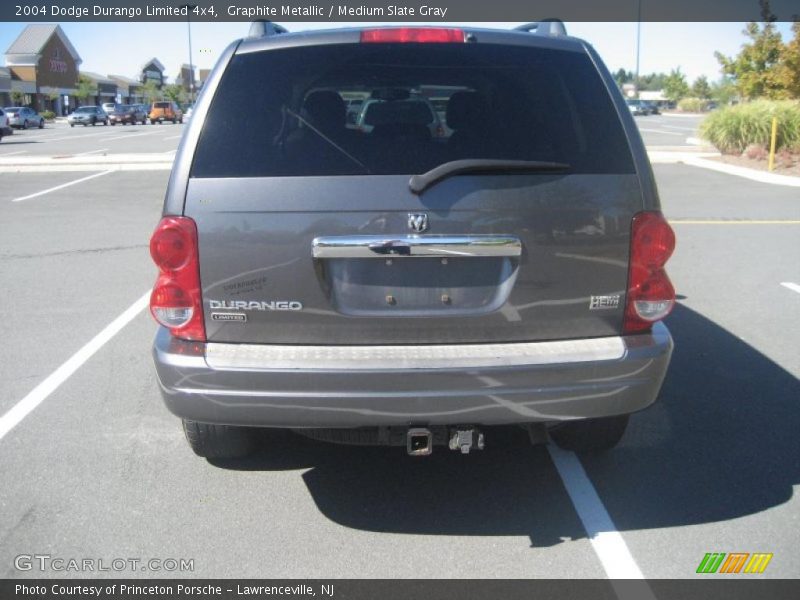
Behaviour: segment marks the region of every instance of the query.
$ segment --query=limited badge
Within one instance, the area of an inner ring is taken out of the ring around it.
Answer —
[[[247,322],[247,315],[243,313],[229,313],[211,312],[211,318],[213,321],[232,322]]]

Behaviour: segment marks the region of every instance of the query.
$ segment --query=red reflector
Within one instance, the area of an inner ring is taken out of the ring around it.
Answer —
[[[150,308],[154,318],[174,336],[185,340],[202,341],[206,340],[202,306],[202,297],[200,285],[197,231],[194,221],[187,217],[164,217],[156,228],[150,242],[151,255],[159,270],[159,275],[150,299]]]
[[[624,333],[635,333],[649,330],[653,323],[664,318],[671,312],[675,302],[675,291],[663,267],[674,251],[675,245],[674,232],[660,212],[640,212],[634,216],[632,223],[629,273],[624,322],[623,329]]]
[[[464,43],[465,37],[463,30],[447,28],[434,28],[403,27],[399,28],[373,29],[362,30],[360,38],[361,43]]]
[[[190,258],[189,252],[193,245],[193,238],[196,234],[194,223],[181,217],[165,217],[158,225],[150,241],[150,250],[151,256],[158,267],[163,271],[180,269]]]

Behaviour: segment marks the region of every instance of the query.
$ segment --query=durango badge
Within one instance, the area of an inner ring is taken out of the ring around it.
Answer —
[[[209,308],[214,309],[248,310],[263,311],[298,311],[303,309],[302,303],[298,301],[229,301],[209,300]]]

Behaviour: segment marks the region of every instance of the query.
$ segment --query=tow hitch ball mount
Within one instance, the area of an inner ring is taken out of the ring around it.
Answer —
[[[447,431],[447,445],[452,450],[458,450],[463,454],[468,454],[473,449],[484,450],[484,434],[475,428],[452,428]],[[412,456],[426,456],[432,454],[434,441],[434,433],[426,428],[410,428],[407,433],[407,453]]]

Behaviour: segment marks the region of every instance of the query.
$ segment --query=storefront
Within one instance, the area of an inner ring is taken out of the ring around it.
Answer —
[[[146,102],[142,90],[142,84],[131,78],[119,75],[109,75],[109,78],[117,85],[117,97],[119,102],[123,104],[142,104]]]
[[[104,103],[116,103],[118,90],[117,84],[110,78],[103,75],[91,72],[82,71],[81,75],[91,81],[96,91],[95,95],[88,98],[81,104],[101,106]]]
[[[8,49],[5,54],[6,68],[10,71],[11,81],[9,94],[11,102],[30,106],[39,111],[50,110],[60,115],[66,114],[76,106],[74,96],[81,59],[74,47],[58,25],[46,24],[31,24],[26,27]]]
[[[164,75],[164,66],[158,59],[152,58],[143,65],[140,72],[140,80],[142,83],[153,82],[159,90],[165,83],[166,79]]]

